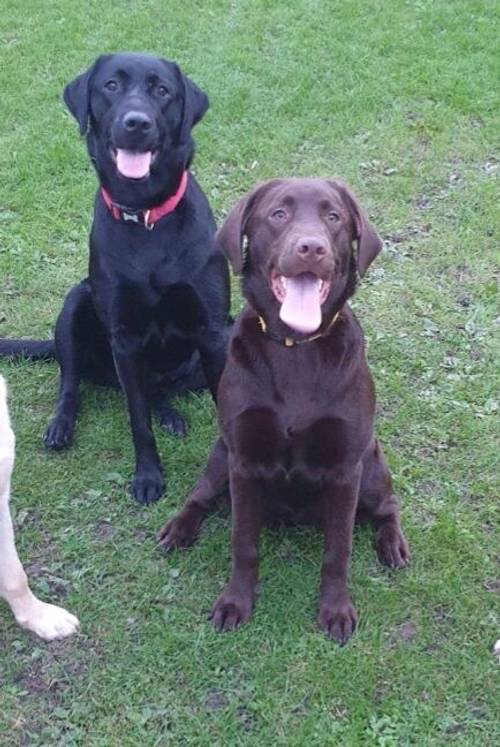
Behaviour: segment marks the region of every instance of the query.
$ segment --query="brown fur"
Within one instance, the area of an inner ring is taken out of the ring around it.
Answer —
[[[375,527],[378,559],[389,566],[401,568],[409,561],[409,550],[400,526],[399,509],[381,447],[374,435],[375,390],[366,361],[362,331],[346,302],[355,290],[357,274],[362,275],[381,249],[380,238],[352,194],[341,184],[326,180],[274,180],[255,189],[234,207],[216,239],[237,272],[243,272],[243,292],[248,302],[235,325],[218,394],[220,437],[213,448],[206,470],[180,513],[165,525],[158,540],[165,549],[188,546],[194,541],[204,518],[214,506],[219,495],[229,490],[232,508],[232,542],[233,568],[229,583],[215,604],[211,618],[218,630],[229,630],[248,620],[253,609],[258,569],[258,538],[262,526],[269,523],[312,523],[322,528],[325,539],[319,602],[319,626],[332,638],[343,644],[356,628],[356,612],[350,598],[347,584],[354,518],[369,518]],[[321,337],[310,341],[286,326],[279,318],[279,304],[270,287],[270,275],[276,271],[287,276],[310,271],[331,284],[328,297],[322,306]],[[287,348],[279,340],[290,335],[298,344]],[[267,321],[266,334],[258,323],[259,314]],[[248,244],[245,257],[242,251],[245,240]],[[337,322],[329,326],[338,311]]]

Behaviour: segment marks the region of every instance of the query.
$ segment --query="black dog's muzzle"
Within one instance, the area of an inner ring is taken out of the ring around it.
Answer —
[[[135,97],[126,102],[127,106],[120,106],[113,118],[110,130],[111,147],[135,151],[153,151],[158,147],[159,133],[154,111],[148,103]]]

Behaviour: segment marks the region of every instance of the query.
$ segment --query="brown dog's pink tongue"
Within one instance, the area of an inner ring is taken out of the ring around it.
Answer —
[[[149,173],[152,155],[150,151],[142,153],[138,153],[122,149],[117,149],[117,154],[116,161],[118,170],[124,177],[138,179],[144,177]]]
[[[283,322],[296,331],[306,334],[314,332],[320,327],[322,319],[320,296],[320,280],[311,273],[304,273],[292,278],[288,277],[283,279],[285,286],[286,295],[280,310],[280,317]]]

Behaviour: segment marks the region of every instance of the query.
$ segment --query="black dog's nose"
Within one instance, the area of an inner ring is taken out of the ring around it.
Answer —
[[[150,131],[152,127],[152,122],[150,118],[146,113],[138,111],[128,111],[123,118],[123,124],[126,130],[131,133],[136,133],[141,132],[145,133]]]
[[[312,236],[308,237],[304,237],[297,242],[296,249],[297,253],[302,257],[320,260],[326,253],[326,247],[321,239]]]

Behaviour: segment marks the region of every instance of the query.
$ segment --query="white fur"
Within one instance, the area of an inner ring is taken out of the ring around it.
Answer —
[[[32,631],[45,640],[50,640],[63,638],[75,632],[79,626],[78,619],[62,608],[40,601],[30,590],[25,572],[16,551],[13,527],[9,507],[11,473],[13,469],[15,456],[15,437],[10,425],[7,403],[7,393],[5,381],[0,374],[0,596],[4,598],[10,606],[17,621],[21,626]]]

